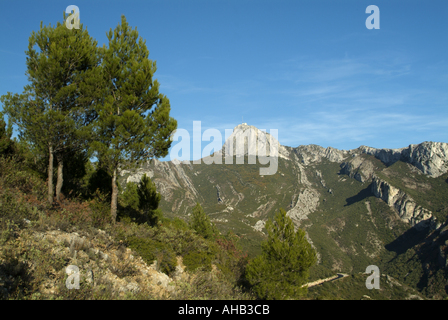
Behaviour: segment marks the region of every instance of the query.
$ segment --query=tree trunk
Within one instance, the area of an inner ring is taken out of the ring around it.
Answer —
[[[49,146],[49,157],[48,176],[48,200],[50,205],[54,204],[53,203],[53,196],[54,192],[53,185],[53,157],[54,159],[53,151],[53,147],[51,146]]]
[[[56,199],[59,203],[60,199],[61,191],[63,183],[63,161],[62,157],[57,156],[58,164],[57,178],[56,191]]]
[[[112,190],[111,209],[111,217],[113,225],[116,221],[117,211],[117,200],[118,196],[117,177],[117,169],[114,169],[112,183]]]
[[[112,196],[111,203],[111,214],[112,224],[116,224],[117,210],[118,188],[117,185],[117,169],[115,168],[113,172],[112,185],[112,193],[111,198]],[[118,106],[118,115],[120,115],[120,110]]]

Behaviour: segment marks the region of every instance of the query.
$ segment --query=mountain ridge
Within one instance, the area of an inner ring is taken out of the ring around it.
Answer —
[[[448,143],[427,141],[419,144],[411,144],[406,147],[395,149],[381,148],[383,149],[374,148],[363,145],[355,149],[341,150],[331,147],[326,148],[313,144],[290,147],[279,144],[279,158],[296,162],[306,166],[314,163],[318,163],[324,158],[332,162],[339,163],[341,167],[341,172],[346,174],[361,182],[374,179],[374,171],[371,162],[364,159],[359,155],[372,155],[388,166],[398,161],[402,161],[410,164],[429,177],[436,178],[448,172]],[[143,167],[153,166],[155,171],[166,172],[166,180],[170,181],[171,188],[184,186],[188,189],[191,196],[198,197],[198,192],[190,178],[185,173],[184,166],[190,170],[199,165],[188,161],[180,161],[176,159],[169,161],[161,161],[154,159],[151,164]],[[270,134],[246,124],[240,124],[235,127],[232,134],[226,141],[221,149],[213,154],[213,157],[222,157],[229,139],[240,139],[246,136],[256,142],[260,132],[266,135],[267,156],[270,157]],[[128,175],[125,182],[138,182],[144,173],[152,178],[155,172],[148,167],[148,171],[137,169],[135,173],[131,175],[132,170],[121,170],[121,177]],[[244,154],[232,153],[238,157],[258,154],[258,146],[250,151],[248,147],[248,141],[244,141]],[[170,198],[170,192],[163,185],[159,184],[161,195]],[[234,134],[238,129],[242,129],[240,134]],[[301,179],[301,183],[306,185],[306,180]],[[228,165],[227,161],[222,161],[222,165]],[[178,178],[174,178],[173,167]],[[249,135],[244,135],[246,130],[250,131]],[[234,150],[238,143],[233,143]],[[202,165],[210,162],[201,161]]]
[[[421,234],[420,240],[442,229],[446,224],[448,213],[448,143],[426,141],[397,149],[380,149],[363,146],[349,150],[340,150],[330,147],[325,148],[317,145],[302,145],[294,148],[278,144],[278,170],[272,175],[260,175],[260,170],[264,165],[259,163],[249,164],[248,148],[242,153],[233,156],[232,164],[225,161],[225,148],[213,153],[213,157],[222,156],[222,164],[208,162],[199,164],[183,161],[150,161],[133,170],[123,170],[120,174],[120,182],[124,187],[127,182],[138,182],[144,174],[149,175],[162,195],[161,208],[168,217],[178,217],[188,221],[192,206],[199,202],[211,219],[223,233],[231,229],[239,236],[246,249],[254,254],[260,252],[260,243],[265,237],[264,225],[279,208],[284,208],[296,227],[304,230],[309,241],[317,251],[319,260],[316,270],[330,270],[327,275],[333,275],[337,272],[364,272],[366,265],[380,265],[386,269],[403,262],[398,257],[406,253],[391,250],[391,242],[406,246],[403,241],[393,242],[407,234]],[[262,131],[252,126],[238,125],[232,134],[240,139],[249,136],[258,138]],[[429,280],[432,276],[424,265],[425,258],[421,257],[422,264],[408,272],[416,274],[420,282]],[[438,250],[434,255],[446,256],[448,249],[444,244],[444,232]],[[413,243],[414,252],[419,252],[422,241]],[[267,148],[270,153],[271,143],[266,143]],[[400,278],[400,272],[391,275]],[[416,286],[419,282],[415,280],[412,285]],[[250,138],[244,144],[250,143]]]

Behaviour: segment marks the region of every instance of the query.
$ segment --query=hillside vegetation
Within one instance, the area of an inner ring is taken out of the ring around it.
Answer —
[[[151,180],[146,177],[134,188],[128,184],[127,192],[120,193],[117,223],[110,223],[109,191],[97,181],[113,179],[88,161],[83,164],[85,175],[75,176],[66,183],[78,187],[51,205],[47,202],[46,193],[45,172],[41,172],[38,163],[29,149],[6,136],[2,137],[11,147],[0,155],[0,299],[251,299],[264,298],[253,291],[255,285],[246,280],[245,270],[249,260],[248,255],[239,246],[239,237],[232,232],[222,234],[208,218],[199,203],[193,211],[193,218],[190,224],[178,218],[165,218],[157,205],[160,200],[160,193],[150,199],[140,190],[147,187],[150,195],[155,192],[151,185]],[[68,275],[66,268],[76,266],[80,271],[80,288],[67,288]],[[157,219],[145,209],[144,202],[152,204],[151,210],[158,212]],[[302,289],[298,295],[280,295],[289,298],[303,298],[306,290]],[[304,284],[308,278],[291,272],[290,279],[300,278]],[[255,274],[261,277],[265,272],[265,265],[260,265]],[[287,270],[288,264],[276,258],[277,269],[282,266]],[[290,219],[288,237],[295,236]],[[264,275],[263,285],[268,285],[272,281]],[[285,259],[295,259],[288,250]],[[277,240],[286,244],[288,238]],[[278,235],[274,232],[271,239],[277,239]],[[289,220],[283,211],[283,219]],[[251,279],[259,286],[259,281]]]
[[[212,239],[206,239],[182,220],[162,218],[157,225],[133,222],[133,218],[127,215],[124,207],[116,225],[110,224],[110,210],[106,197],[97,189],[97,193],[74,198],[66,198],[50,207],[46,201],[44,180],[26,164],[29,159],[13,154],[0,157],[0,299],[154,299],[159,298],[182,299],[250,299],[254,297],[248,292],[244,293],[239,286],[247,257],[238,247],[236,238],[233,234],[224,235],[218,234]],[[76,265],[85,276],[88,269],[95,281],[87,277],[81,277],[80,289],[66,289],[67,274],[65,270],[68,265]],[[82,178],[91,181],[94,173]]]

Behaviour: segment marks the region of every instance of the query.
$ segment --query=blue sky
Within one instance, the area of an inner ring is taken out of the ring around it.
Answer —
[[[295,147],[302,144],[314,144],[350,150],[362,145],[380,148],[399,148],[425,141],[448,141],[448,1],[388,1],[340,0],[336,1],[234,0],[79,1],[12,1],[0,0],[0,95],[10,92],[21,92],[27,83],[25,53],[31,32],[38,29],[41,21],[46,25],[61,21],[66,7],[73,4],[79,7],[81,21],[100,45],[107,44],[106,32],[116,27],[122,14],[146,41],[152,60],[156,60],[158,69],[155,76],[160,83],[160,91],[170,99],[173,117],[178,120],[178,127],[193,132],[193,121],[202,121],[202,129],[215,128],[223,132],[244,121],[261,129],[277,129],[280,144]],[[364,13],[370,4],[378,6],[380,13],[380,29],[367,29],[365,23],[370,14]]]

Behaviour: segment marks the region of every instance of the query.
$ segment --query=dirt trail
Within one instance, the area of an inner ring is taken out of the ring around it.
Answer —
[[[321,284],[324,282],[336,280],[341,279],[348,276],[347,274],[338,273],[337,275],[328,278],[322,279],[320,279],[306,284],[301,287],[308,286],[308,288]]]

